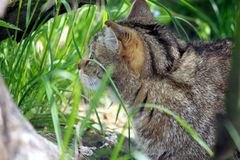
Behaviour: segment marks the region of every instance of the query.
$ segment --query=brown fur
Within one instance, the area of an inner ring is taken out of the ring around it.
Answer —
[[[137,76],[139,76],[140,72],[141,69],[144,63],[145,57],[144,52],[144,48],[143,43],[140,37],[138,36],[136,31],[127,27],[123,27],[111,21],[107,21],[106,24],[109,28],[110,27],[117,36],[118,39],[121,43],[121,47],[119,51],[119,54],[125,61]]]
[[[90,45],[90,52],[96,53],[92,58],[98,60],[105,67],[114,67],[112,78],[130,109],[134,109],[136,105],[147,103],[161,105],[173,111],[186,121],[191,127],[197,131],[204,141],[212,148],[215,144],[215,136],[216,124],[215,115],[219,113],[224,113],[224,94],[226,90],[232,44],[230,41],[224,40],[212,42],[205,42],[199,41],[189,44],[177,38],[164,26],[157,24],[144,0],[137,0],[134,4],[131,12],[128,18],[124,21],[117,23],[110,21],[106,23],[108,27],[96,34]],[[136,132],[138,144],[152,160],[164,159],[171,160],[179,159],[190,160],[194,160],[211,159],[206,151],[177,123],[175,119],[155,109],[149,109],[142,107],[137,113],[134,118],[133,125]],[[95,89],[98,83],[101,79],[104,72],[96,63],[90,62],[83,67],[80,67],[80,77],[85,85],[89,85],[89,81],[91,81],[90,85],[95,85]],[[139,73],[138,77],[135,73]]]

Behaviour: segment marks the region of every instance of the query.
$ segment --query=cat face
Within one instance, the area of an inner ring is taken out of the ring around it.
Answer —
[[[105,27],[105,28],[94,36],[89,46],[89,51],[88,56],[86,59],[82,60],[78,67],[79,67],[79,75],[81,80],[86,87],[90,89],[95,90],[99,87],[100,83],[101,80],[105,72],[104,70],[110,67],[114,70],[113,76],[118,74],[119,73],[118,68],[122,68],[121,72],[123,73],[126,72],[126,68],[122,62],[121,58],[118,55],[118,54],[120,47],[117,39],[113,32],[107,27]],[[98,65],[101,64],[102,66]]]
[[[133,79],[138,80],[140,77],[141,70],[144,64],[145,59],[143,43],[135,30],[131,29],[127,27],[121,26],[111,21],[107,21],[106,23],[108,27],[106,27],[101,31],[94,36],[89,46],[89,53],[88,59],[82,61],[79,65],[79,71],[80,77],[82,81],[88,88],[93,89],[97,89],[100,83],[100,81],[104,73],[103,67],[107,68],[111,67],[113,69],[112,80],[122,81],[123,78]],[[102,66],[95,62],[98,61]]]

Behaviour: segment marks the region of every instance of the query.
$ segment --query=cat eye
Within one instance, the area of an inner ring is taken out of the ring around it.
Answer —
[[[96,55],[97,54],[93,51],[91,51],[89,57],[89,59],[93,59]]]
[[[78,69],[81,70],[82,69],[89,64],[90,61],[88,60],[82,60],[78,65]]]

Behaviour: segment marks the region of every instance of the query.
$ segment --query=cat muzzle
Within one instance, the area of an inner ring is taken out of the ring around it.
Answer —
[[[89,60],[82,60],[78,65],[78,69],[81,70],[82,70],[86,67],[84,66],[87,66],[89,62]]]

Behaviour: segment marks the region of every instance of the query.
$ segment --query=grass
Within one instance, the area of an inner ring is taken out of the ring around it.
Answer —
[[[107,84],[111,84],[121,103],[119,110],[123,109],[127,113],[125,105],[116,87],[110,78],[111,70],[107,71],[102,84],[98,91],[91,96],[90,101],[90,107],[85,117],[78,117],[77,111],[83,99],[82,95],[85,94],[84,87],[80,85],[77,70],[77,65],[88,50],[88,44],[91,37],[104,26],[104,22],[108,19],[119,20],[127,16],[130,9],[130,0],[126,0],[119,2],[109,0],[105,9],[90,5],[85,5],[76,11],[71,12],[69,5],[66,0],[57,3],[58,7],[63,4],[68,12],[64,15],[60,15],[55,17],[45,24],[41,24],[37,30],[32,32],[29,36],[17,43],[16,44],[15,37],[10,37],[4,41],[0,42],[0,70],[6,82],[15,101],[24,114],[26,118],[30,120],[37,130],[45,130],[56,133],[57,142],[62,154],[62,160],[65,157],[71,138],[74,137],[74,144],[77,144],[79,137],[83,135],[85,130],[91,128],[90,117],[91,114],[97,114],[96,109],[103,94]],[[148,0],[152,11],[156,15],[156,19],[162,24],[167,24],[173,27],[179,36],[187,40],[194,39],[218,39],[227,37],[232,38],[236,27],[235,20],[236,5],[234,0],[229,2],[221,0],[216,1],[210,0],[206,2],[181,0],[177,2],[173,0],[167,1]],[[119,142],[112,152],[111,160],[122,159],[128,159],[130,155],[126,155],[120,158],[119,153],[123,144],[124,137],[120,137]],[[184,124],[184,126],[193,137],[196,137],[196,133],[178,117],[174,114],[170,114]],[[16,29],[16,34],[20,29],[1,20],[0,26],[8,28]],[[34,9],[28,8],[27,13],[27,25],[30,23]],[[211,150],[197,136],[196,140],[212,155]],[[130,135],[130,118],[123,131]],[[132,155],[137,159],[141,159],[141,154],[135,153]],[[66,115],[65,109],[71,107],[71,113]],[[75,130],[73,126],[81,124],[80,130]],[[96,123],[100,125],[103,133],[101,118]],[[210,13],[206,15],[206,7]],[[160,11],[161,15],[157,15],[158,11]],[[169,110],[165,113],[172,113]]]

